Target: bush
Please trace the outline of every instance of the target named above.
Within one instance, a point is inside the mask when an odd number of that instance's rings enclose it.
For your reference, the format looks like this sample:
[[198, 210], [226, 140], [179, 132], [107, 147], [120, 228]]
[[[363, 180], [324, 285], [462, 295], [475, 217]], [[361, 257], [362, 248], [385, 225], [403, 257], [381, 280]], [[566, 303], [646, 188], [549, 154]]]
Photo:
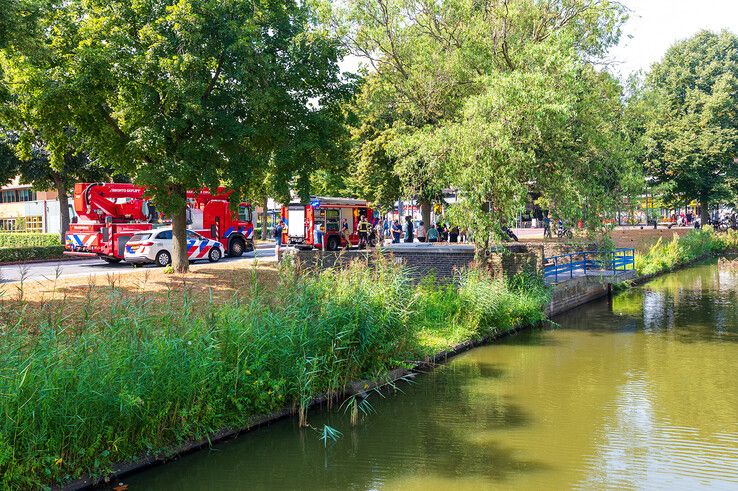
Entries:
[[0, 263], [19, 262], [33, 260], [44, 260], [57, 259], [63, 257], [64, 247], [60, 245], [54, 245], [50, 246], [40, 246], [17, 248], [0, 248]]
[[390, 370], [436, 349], [438, 344], [447, 345], [541, 319], [548, 292], [545, 287], [524, 277], [505, 283], [473, 271], [463, 274], [460, 287], [441, 285], [430, 279], [414, 287], [404, 269], [385, 260], [371, 269], [357, 263], [344, 270], [328, 270], [317, 274], [299, 275], [286, 262], [277, 285], [266, 291], [254, 278], [249, 297], [235, 296], [225, 304], [211, 301], [205, 308], [194, 309], [187, 293], [170, 295], [163, 315], [155, 313], [145, 293], [131, 299], [111, 291], [109, 301], [79, 329], [68, 329], [69, 311], [49, 312], [32, 332], [24, 327], [23, 309], [13, 305], [3, 307], [19, 313], [18, 328], [0, 332], [0, 466], [0, 479], [7, 488], [29, 488], [61, 484], [84, 474], [98, 476], [108, 472], [113, 464], [160, 452], [227, 427], [243, 427], [255, 416], [289, 405], [297, 409], [301, 424], [306, 424], [306, 408], [313, 395], [340, 391], [350, 380], [381, 379]]
[[636, 263], [636, 269], [639, 275], [648, 275], [667, 271], [679, 265], [688, 263], [702, 257], [734, 249], [738, 243], [738, 234], [734, 232], [723, 234], [716, 234], [710, 226], [705, 228], [693, 230], [681, 237], [675, 236], [670, 242], [665, 243], [660, 239], [652, 246], [646, 254], [637, 254], [635, 259]]
[[0, 248], [4, 248], [17, 247], [21, 248], [28, 247], [40, 247], [60, 245], [60, 236], [57, 234], [33, 233], [4, 233], [0, 232]]

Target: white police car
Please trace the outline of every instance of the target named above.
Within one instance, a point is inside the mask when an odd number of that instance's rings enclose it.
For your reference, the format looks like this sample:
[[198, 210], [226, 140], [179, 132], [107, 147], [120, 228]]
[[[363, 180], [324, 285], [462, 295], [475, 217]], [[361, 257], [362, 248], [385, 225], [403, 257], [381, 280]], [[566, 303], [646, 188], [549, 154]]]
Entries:
[[[126, 244], [124, 255], [125, 261], [135, 265], [153, 263], [159, 266], [165, 266], [170, 264], [172, 259], [172, 249], [173, 243], [171, 226], [138, 233], [132, 236]], [[211, 262], [217, 262], [223, 257], [224, 251], [221, 243], [204, 237], [190, 230], [186, 230], [188, 254], [190, 260], [207, 259]]]

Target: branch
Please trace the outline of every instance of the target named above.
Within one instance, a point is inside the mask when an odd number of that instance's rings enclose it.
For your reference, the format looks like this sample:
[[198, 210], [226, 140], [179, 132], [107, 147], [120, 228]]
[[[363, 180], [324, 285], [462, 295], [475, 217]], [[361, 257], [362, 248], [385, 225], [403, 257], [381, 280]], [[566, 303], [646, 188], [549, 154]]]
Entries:
[[216, 69], [204, 93], [201, 98], [201, 102], [205, 102], [215, 88], [218, 79], [222, 71], [222, 66], [224, 61], [225, 55], [225, 49], [221, 52]]
[[128, 135], [123, 131], [112, 116], [111, 113], [111, 109], [104, 102], [101, 106], [101, 110], [104, 118], [106, 122], [121, 139], [128, 142], [129, 138]]

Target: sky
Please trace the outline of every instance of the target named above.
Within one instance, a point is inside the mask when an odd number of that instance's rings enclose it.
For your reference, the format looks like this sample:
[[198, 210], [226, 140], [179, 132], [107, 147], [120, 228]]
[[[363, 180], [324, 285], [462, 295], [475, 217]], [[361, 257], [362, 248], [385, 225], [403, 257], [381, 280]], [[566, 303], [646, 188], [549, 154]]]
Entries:
[[[618, 46], [612, 48], [609, 54], [610, 61], [615, 62], [609, 67], [612, 72], [624, 79], [631, 73], [638, 70], [646, 71], [655, 62], [659, 61], [669, 47], [677, 41], [687, 38], [704, 28], [715, 31], [726, 29], [738, 34], [738, 0], [621, 0], [630, 10], [630, 18], [623, 27], [623, 34]], [[354, 71], [357, 67], [360, 60], [350, 55], [341, 63], [342, 69]]]
[[727, 29], [738, 34], [738, 0], [623, 0], [622, 2], [631, 10], [630, 17], [623, 29], [623, 35], [618, 46], [611, 49], [609, 56], [616, 63], [611, 67], [612, 71], [624, 78], [636, 70], [647, 71], [651, 64], [660, 60], [668, 48], [677, 41], [687, 38], [703, 29], [716, 31]]

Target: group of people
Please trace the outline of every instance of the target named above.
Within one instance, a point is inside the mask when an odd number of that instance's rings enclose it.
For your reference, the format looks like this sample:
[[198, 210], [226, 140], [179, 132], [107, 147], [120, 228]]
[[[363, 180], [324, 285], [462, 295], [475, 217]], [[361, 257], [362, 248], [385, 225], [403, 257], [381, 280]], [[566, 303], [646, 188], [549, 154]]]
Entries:
[[419, 221], [416, 228], [411, 216], [406, 216], [404, 226], [396, 219], [391, 221], [386, 219], [383, 223], [384, 238], [390, 238], [392, 243], [398, 243], [402, 242], [411, 243], [417, 239], [418, 242], [450, 242], [454, 243], [467, 241], [467, 233], [466, 229], [461, 229], [457, 226], [450, 226], [444, 223], [436, 224], [431, 224], [428, 228], [423, 221]]
[[[376, 220], [374, 224], [368, 221], [366, 216], [362, 216], [359, 220], [357, 227], [359, 238], [359, 244], [361, 248], [381, 242], [385, 239], [391, 239], [392, 243], [430, 242], [430, 243], [445, 242], [456, 243], [468, 241], [468, 233], [467, 229], [445, 223], [431, 224], [428, 228], [422, 220], [418, 222], [417, 227], [410, 216], [405, 217], [404, 226], [397, 220]], [[281, 248], [283, 233], [286, 229], [286, 224], [284, 220], [280, 219], [273, 231], [277, 252]], [[341, 221], [340, 234], [346, 247], [350, 247], [350, 229], [347, 219], [345, 218]], [[323, 233], [321, 228], [319, 234]]]

